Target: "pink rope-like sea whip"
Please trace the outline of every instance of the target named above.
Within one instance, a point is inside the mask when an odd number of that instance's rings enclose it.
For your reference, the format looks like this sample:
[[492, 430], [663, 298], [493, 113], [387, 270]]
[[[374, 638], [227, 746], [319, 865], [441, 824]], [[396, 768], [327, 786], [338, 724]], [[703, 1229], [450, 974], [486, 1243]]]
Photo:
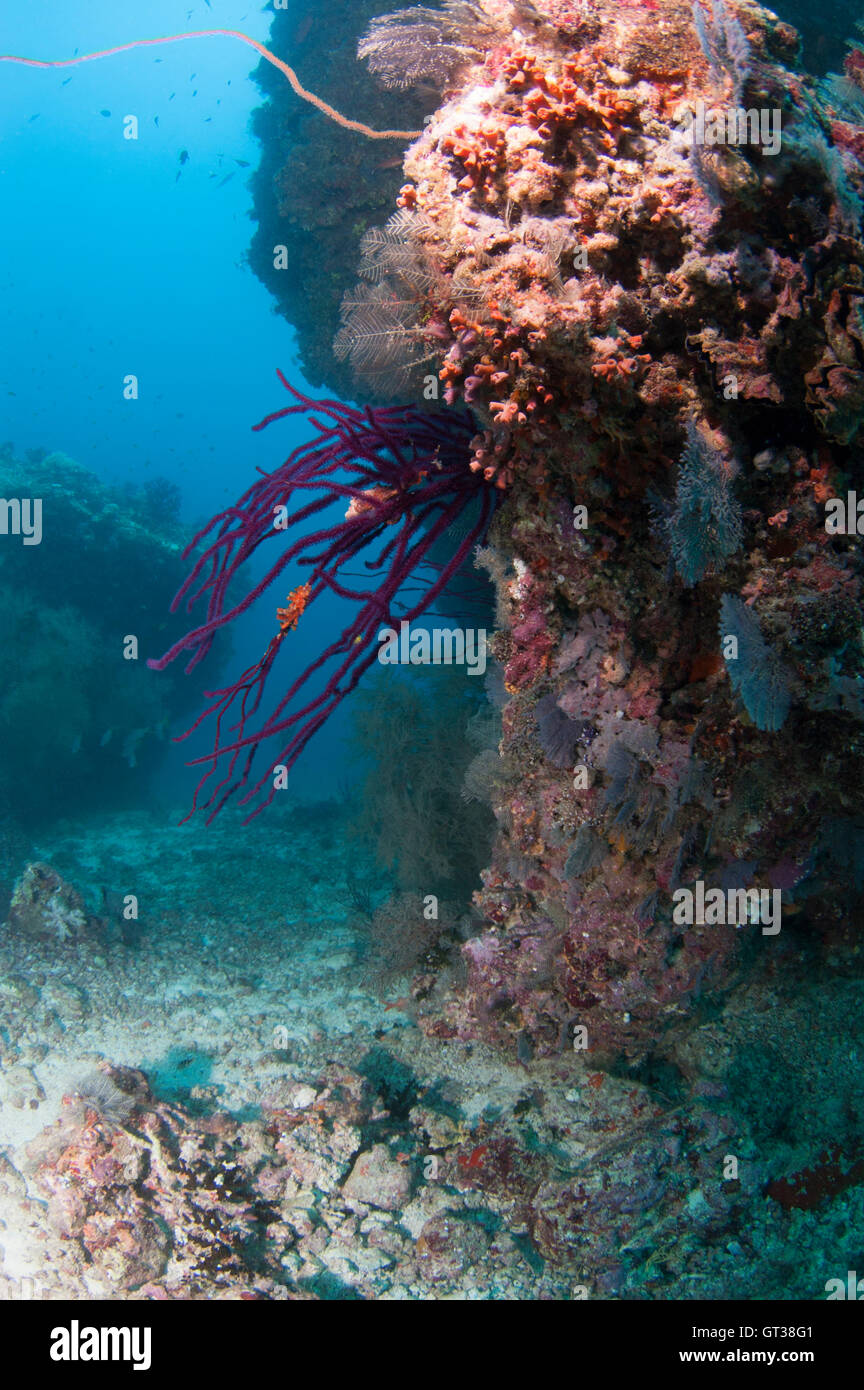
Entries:
[[361, 122], [349, 119], [301, 84], [293, 68], [258, 41], [243, 32], [226, 29], [209, 29], [150, 39], [139, 39], [110, 48], [62, 60], [49, 61], [10, 55], [0, 55], [0, 62], [10, 62], [26, 66], [42, 68], [61, 68], [76, 65], [141, 47], [159, 45], [189, 39], [222, 36], [238, 39], [256, 50], [261, 56], [284, 74], [298, 97], [314, 106], [328, 118], [344, 128], [358, 133], [370, 139], [417, 139], [422, 132], [390, 129], [378, 131]]

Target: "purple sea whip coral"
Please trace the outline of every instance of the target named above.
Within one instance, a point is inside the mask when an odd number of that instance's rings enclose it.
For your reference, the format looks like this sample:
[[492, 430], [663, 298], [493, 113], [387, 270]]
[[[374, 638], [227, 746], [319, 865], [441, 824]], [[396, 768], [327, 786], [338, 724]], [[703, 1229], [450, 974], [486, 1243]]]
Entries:
[[[310, 570], [307, 580], [289, 595], [287, 607], [276, 611], [281, 626], [261, 658], [227, 688], [205, 692], [212, 702], [179, 740], [187, 738], [211, 715], [216, 721], [213, 751], [189, 763], [207, 768], [196, 788], [190, 817], [201, 804], [210, 822], [232, 795], [242, 789], [241, 806], [259, 799], [250, 820], [273, 799], [272, 765], [249, 787], [251, 765], [261, 742], [283, 735], [286, 739], [274, 763], [289, 770], [311, 738], [376, 659], [378, 630], [423, 616], [484, 535], [501, 492], [468, 466], [475, 427], [468, 413], [423, 411], [413, 406], [358, 409], [334, 400], [312, 401], [290, 386], [280, 371], [279, 378], [296, 402], [275, 412], [254, 427], [257, 431], [289, 415], [308, 414], [318, 436], [295, 449], [280, 467], [252, 485], [237, 503], [209, 521], [185, 550], [184, 558], [215, 532], [174, 599], [172, 612], [185, 602], [187, 612], [208, 594], [207, 618], [149, 666], [160, 671], [184, 652], [192, 653], [185, 670], [189, 672], [207, 655], [217, 631], [246, 611], [293, 562]], [[256, 730], [249, 730], [283, 640], [312, 601], [326, 590], [357, 605], [355, 616], [309, 666], [295, 677], [275, 708]], [[344, 520], [283, 545], [262, 579], [241, 600], [226, 608], [229, 585], [242, 566], [266, 542], [282, 543], [288, 522], [294, 530], [341, 498], [348, 504]], [[405, 582], [427, 561], [428, 551], [468, 506], [473, 521], [415, 604], [394, 611]], [[321, 692], [296, 709], [293, 702], [315, 672], [333, 659], [339, 660]], [[382, 538], [383, 546], [363, 564], [374, 583], [364, 590], [346, 568]], [[218, 770], [224, 773], [215, 785], [206, 787]], [[237, 719], [225, 729], [225, 720], [233, 712]], [[304, 491], [312, 498], [297, 507]]]

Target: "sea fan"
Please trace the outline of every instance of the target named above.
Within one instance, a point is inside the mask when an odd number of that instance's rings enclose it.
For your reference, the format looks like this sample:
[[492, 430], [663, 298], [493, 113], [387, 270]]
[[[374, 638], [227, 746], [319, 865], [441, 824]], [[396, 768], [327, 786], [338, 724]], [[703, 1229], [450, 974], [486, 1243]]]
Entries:
[[483, 51], [483, 41], [495, 34], [488, 17], [477, 5], [464, 0], [445, 0], [444, 9], [436, 10], [421, 6], [396, 11], [374, 19], [358, 44], [358, 57], [367, 61], [370, 70], [389, 88], [405, 88], [422, 84], [443, 88], [457, 67], [478, 57]]
[[476, 755], [469, 764], [465, 772], [460, 793], [463, 800], [469, 802], [491, 803], [500, 792], [505, 781], [504, 770], [500, 756], [495, 749], [486, 748]]
[[687, 587], [692, 586], [739, 549], [743, 540], [741, 510], [731, 491], [733, 472], [720, 453], [707, 444], [694, 423], [688, 425], [688, 441], [680, 462], [674, 507], [660, 523], [677, 572]]
[[[735, 595], [724, 594], [721, 601], [720, 632], [724, 655], [732, 686], [740, 695], [747, 711], [757, 728], [774, 733], [782, 727], [787, 717], [791, 702], [787, 669], [765, 641], [756, 615]], [[731, 637], [736, 639], [737, 653], [726, 656], [726, 640]]]
[[591, 869], [603, 863], [609, 852], [608, 844], [587, 823], [580, 826], [567, 857], [564, 869], [565, 876], [568, 881], [576, 880]]
[[575, 721], [559, 708], [555, 696], [550, 694], [544, 697], [538, 702], [535, 712], [538, 728], [539, 742], [546, 756], [556, 767], [563, 768], [571, 766], [576, 759], [576, 752], [584, 733], [584, 721]]
[[637, 811], [641, 771], [639, 760], [619, 740], [611, 746], [603, 769], [610, 780], [603, 792], [602, 803], [604, 810], [615, 813], [614, 822], [615, 826], [623, 826], [632, 820]]
[[793, 150], [799, 162], [808, 163], [817, 169], [830, 190], [838, 212], [846, 230], [854, 234], [860, 223], [864, 204], [850, 182], [848, 171], [841, 151], [828, 143], [824, 135], [815, 125], [805, 124], [795, 128], [785, 142], [788, 149]]
[[711, 0], [711, 21], [707, 20], [705, 12], [698, 0], [694, 0], [692, 7], [694, 22], [701, 46], [710, 66], [715, 80], [719, 81], [725, 73], [732, 82], [734, 104], [740, 104], [744, 86], [751, 70], [749, 42], [741, 24], [727, 8], [724, 0]]

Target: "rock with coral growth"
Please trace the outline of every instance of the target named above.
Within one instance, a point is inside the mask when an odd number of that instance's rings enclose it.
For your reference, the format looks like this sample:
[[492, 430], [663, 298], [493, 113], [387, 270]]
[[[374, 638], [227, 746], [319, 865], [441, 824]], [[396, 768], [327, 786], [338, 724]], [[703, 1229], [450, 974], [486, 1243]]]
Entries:
[[98, 933], [102, 925], [100, 920], [88, 914], [81, 894], [63, 879], [60, 874], [49, 865], [34, 861], [27, 866], [15, 885], [8, 917], [8, 930], [30, 938], [60, 944], [73, 944]]
[[864, 79], [853, 47], [845, 79], [814, 84], [798, 67], [796, 31], [751, 0], [704, 8], [683, 0], [642, 3], [479, 0], [493, 36], [472, 51], [406, 158], [400, 222], [389, 225], [403, 252], [384, 267], [395, 284], [407, 255], [417, 314], [398, 331], [430, 352], [446, 402], [469, 405], [479, 426], [467, 465], [506, 492], [488, 540], [498, 591], [499, 629], [491, 644], [506, 686], [501, 749], [514, 773], [495, 804], [499, 833], [478, 901], [486, 931], [467, 947], [468, 994], [436, 1028], [492, 1036], [518, 1056], [585, 1045], [596, 1060], [637, 1059], [664, 1045], [709, 989], [730, 987], [755, 954], [778, 950], [777, 938], [749, 920], [676, 920], [678, 892], [782, 893], [783, 924], [853, 946], [864, 900], [864, 811], [855, 768], [864, 744], [864, 648], [860, 625], [864, 564], [858, 536], [829, 534], [825, 508], [864, 468], [864, 233]]
[[411, 1186], [410, 1169], [392, 1156], [386, 1146], [379, 1144], [359, 1155], [342, 1189], [343, 1195], [346, 1199], [390, 1211], [398, 1209], [407, 1201]]

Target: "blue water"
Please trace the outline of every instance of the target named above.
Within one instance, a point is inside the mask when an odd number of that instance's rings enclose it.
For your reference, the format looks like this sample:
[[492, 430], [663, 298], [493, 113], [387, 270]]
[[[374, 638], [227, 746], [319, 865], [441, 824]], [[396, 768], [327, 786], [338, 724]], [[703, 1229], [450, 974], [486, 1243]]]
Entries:
[[[273, 469], [309, 431], [290, 420], [257, 435], [250, 426], [287, 401], [274, 372], [278, 366], [300, 390], [309, 390], [297, 363], [291, 326], [274, 314], [270, 296], [244, 263], [253, 228], [248, 181], [259, 151], [248, 131], [249, 116], [262, 98], [250, 75], [258, 60], [253, 51], [235, 40], [215, 37], [125, 53], [62, 71], [4, 65], [0, 97], [0, 440], [11, 440], [19, 457], [32, 448], [62, 451], [110, 483], [165, 475], [180, 485], [184, 520], [208, 518], [245, 492], [258, 468]], [[159, 0], [142, 7], [105, 0], [57, 7], [48, 0], [31, 0], [0, 15], [0, 52], [60, 59], [141, 38], [211, 27], [238, 28], [266, 42], [272, 14], [238, 0], [215, 0], [190, 6]], [[347, 715], [340, 710], [297, 766], [291, 783], [298, 795], [330, 796], [343, 784]], [[234, 632], [236, 672], [258, 658], [274, 631], [273, 607], [285, 597], [280, 593], [260, 605]], [[317, 603], [316, 624], [301, 625], [293, 639], [292, 660], [304, 665], [320, 651], [321, 628], [336, 631], [344, 606], [324, 596]], [[186, 797], [192, 783], [178, 752], [163, 770], [177, 796]], [[123, 400], [126, 374], [139, 377], [139, 399]], [[123, 139], [124, 116], [138, 117], [139, 139]]]

